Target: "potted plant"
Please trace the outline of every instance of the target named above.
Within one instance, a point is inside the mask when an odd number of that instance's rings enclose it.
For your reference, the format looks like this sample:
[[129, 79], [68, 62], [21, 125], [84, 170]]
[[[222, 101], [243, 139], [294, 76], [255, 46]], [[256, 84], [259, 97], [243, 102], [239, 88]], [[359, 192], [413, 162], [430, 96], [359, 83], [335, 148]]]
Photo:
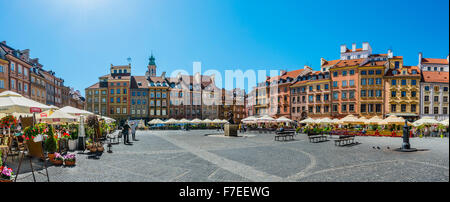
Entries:
[[67, 166], [74, 166], [76, 162], [76, 155], [74, 154], [66, 154], [64, 157], [64, 164]]
[[74, 151], [76, 148], [78, 144], [78, 128], [76, 124], [72, 124], [69, 126], [70, 132], [70, 137], [68, 142], [69, 148], [69, 150]]
[[15, 177], [12, 169], [7, 167], [8, 166], [1, 166], [0, 169], [0, 182], [12, 182], [12, 178], [13, 180], [14, 178]]
[[64, 157], [59, 153], [55, 153], [54, 160], [51, 162], [55, 165], [62, 165], [64, 160]]
[[57, 149], [57, 144], [56, 139], [53, 134], [53, 131], [50, 125], [47, 131], [47, 137], [45, 141], [45, 144], [44, 149], [48, 152], [48, 156], [51, 162], [55, 157], [55, 153]]

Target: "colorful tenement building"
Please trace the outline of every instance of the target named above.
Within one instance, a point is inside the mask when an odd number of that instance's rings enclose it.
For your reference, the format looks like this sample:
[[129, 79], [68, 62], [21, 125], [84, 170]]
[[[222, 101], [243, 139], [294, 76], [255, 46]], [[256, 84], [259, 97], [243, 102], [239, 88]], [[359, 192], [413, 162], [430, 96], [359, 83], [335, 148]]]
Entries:
[[81, 109], [84, 108], [84, 97], [82, 97], [80, 92], [66, 86], [64, 86], [64, 79], [55, 76], [55, 72], [45, 70], [42, 64], [40, 64], [38, 58], [30, 58], [30, 49], [22, 50], [15, 49], [6, 44], [6, 40], [0, 43], [0, 92], [7, 91], [13, 91], [33, 100], [48, 105], [54, 105], [58, 107], [70, 106]]
[[[280, 76], [266, 78], [265, 82], [258, 83], [258, 86], [253, 89], [254, 95], [248, 96], [248, 103], [254, 115], [259, 116], [267, 114], [275, 118], [285, 116], [297, 121], [303, 120], [308, 117], [317, 118], [322, 117], [341, 118], [351, 114], [359, 117], [363, 116], [369, 118], [376, 116], [385, 118], [390, 115], [396, 115], [412, 121], [416, 120], [422, 116], [432, 116], [440, 121], [448, 117], [448, 105], [449, 89], [448, 82], [449, 74], [448, 59], [443, 59], [423, 58], [420, 52], [418, 66], [409, 66], [403, 65], [403, 56], [394, 56], [392, 49], [385, 54], [373, 54], [369, 43], [364, 42], [361, 48], [356, 48], [356, 44], [352, 44], [352, 48], [348, 49], [345, 44], [340, 47], [340, 59], [327, 61], [322, 57], [320, 71], [309, 71], [301, 76], [295, 76], [288, 80], [283, 80], [284, 70]], [[290, 95], [290, 102], [285, 102], [284, 95]], [[285, 85], [289, 85], [290, 93], [284, 91]], [[264, 102], [269, 98], [271, 102]], [[254, 107], [250, 103], [255, 103]]]

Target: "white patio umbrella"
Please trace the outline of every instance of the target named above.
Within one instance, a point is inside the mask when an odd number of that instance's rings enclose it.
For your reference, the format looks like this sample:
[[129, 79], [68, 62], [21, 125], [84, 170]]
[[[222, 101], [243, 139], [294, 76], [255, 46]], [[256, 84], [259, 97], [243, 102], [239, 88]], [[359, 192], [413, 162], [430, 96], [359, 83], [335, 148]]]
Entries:
[[355, 123], [360, 124], [365, 124], [366, 121], [368, 121], [368, 119], [362, 116], [363, 117], [358, 118], [358, 121]]
[[274, 122], [275, 120], [275, 119], [267, 115], [263, 115], [265, 116], [256, 119], [257, 122], [260, 123]]
[[255, 123], [256, 121], [256, 117], [252, 116], [245, 118], [241, 120], [241, 122], [246, 123]]
[[339, 119], [335, 118], [336, 119], [333, 119], [331, 123], [334, 124], [342, 124], [342, 123]]
[[172, 118], [173, 119], [170, 119], [164, 122], [164, 124], [174, 124], [178, 123], [178, 121]]
[[190, 121], [184, 118], [180, 120], [177, 122], [183, 124], [190, 123]]
[[358, 118], [353, 115], [349, 115], [339, 120], [342, 121], [344, 123], [354, 124], [358, 122], [359, 121]]
[[213, 123], [212, 122], [212, 120], [208, 119], [206, 119], [201, 122], [207, 124]]
[[49, 123], [62, 122], [74, 122], [79, 118], [77, 117], [76, 117], [61, 111], [62, 110], [56, 110], [50, 115], [46, 117], [41, 117], [40, 119], [45, 122]]
[[391, 115], [385, 119], [383, 120], [385, 121], [389, 124], [403, 125], [405, 122], [404, 118], [395, 116], [396, 115]]
[[17, 93], [10, 91], [6, 91], [1, 93], [0, 94], [0, 112], [3, 113], [31, 113], [35, 112], [31, 110], [44, 111], [50, 109], [50, 106], [43, 104], [27, 98]]
[[314, 119], [308, 117], [308, 118], [301, 121], [298, 123], [306, 123], [304, 124], [310, 123], [314, 123]]
[[375, 116], [371, 118], [366, 121], [365, 120], [365, 124], [369, 125], [373, 125], [377, 124], [382, 121], [384, 120], [380, 118], [381, 117]]
[[165, 122], [159, 119], [154, 119], [150, 121], [147, 123], [152, 124], [162, 124]]
[[449, 119], [446, 119], [442, 121], [439, 123], [445, 126], [449, 126]]
[[214, 119], [212, 122], [216, 124], [218, 124], [222, 123], [222, 120], [218, 119]]
[[422, 117], [422, 118], [414, 122], [413, 121], [413, 126], [417, 126], [415, 127], [426, 124], [428, 125], [439, 124], [441, 123], [431, 117]]
[[327, 117], [326, 118], [320, 119], [321, 120], [317, 122], [320, 124], [329, 124], [333, 123], [333, 119], [332, 121], [331, 119]]
[[222, 122], [220, 123], [226, 124], [230, 123], [226, 120], [224, 119], [220, 121]]
[[93, 115], [94, 113], [84, 110], [83, 110], [69, 106], [67, 106], [60, 109], [63, 112], [73, 115], [78, 116], [83, 115], [87, 116], [89, 115]]
[[202, 123], [202, 120], [201, 120], [197, 118], [190, 121], [190, 122], [194, 124], [198, 124]]
[[277, 122], [287, 123], [294, 122], [292, 120], [287, 118], [283, 116], [275, 120]]

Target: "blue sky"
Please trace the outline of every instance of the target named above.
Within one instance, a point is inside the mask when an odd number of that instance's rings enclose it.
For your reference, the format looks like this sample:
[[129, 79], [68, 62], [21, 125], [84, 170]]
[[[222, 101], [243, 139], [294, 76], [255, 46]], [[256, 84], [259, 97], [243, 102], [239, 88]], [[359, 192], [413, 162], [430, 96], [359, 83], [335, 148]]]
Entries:
[[171, 72], [178, 69], [192, 70], [192, 61], [202, 61], [202, 70], [215, 69], [222, 71], [229, 69], [282, 69], [293, 70], [309, 65], [318, 70], [321, 56], [328, 60], [339, 59], [339, 45], [355, 43], [360, 47], [362, 42], [366, 41], [370, 43], [375, 53], [386, 53], [389, 48], [393, 49], [395, 55], [403, 55], [407, 65], [418, 65], [418, 52], [424, 52], [424, 57], [445, 58], [449, 52], [449, 0], [411, 1], [327, 1], [315, 0], [311, 1], [289, 0], [13, 0], [0, 0], [0, 41], [6, 40], [7, 44], [17, 49], [31, 49], [31, 57], [38, 57], [45, 68], [56, 71], [56, 75], [65, 79], [65, 84], [80, 90], [84, 93], [84, 89], [98, 81], [98, 77], [108, 73], [110, 64], [119, 65], [128, 63], [127, 58], [132, 57], [132, 71], [134, 75], [144, 75], [151, 51], [155, 55], [159, 74], [163, 71]]

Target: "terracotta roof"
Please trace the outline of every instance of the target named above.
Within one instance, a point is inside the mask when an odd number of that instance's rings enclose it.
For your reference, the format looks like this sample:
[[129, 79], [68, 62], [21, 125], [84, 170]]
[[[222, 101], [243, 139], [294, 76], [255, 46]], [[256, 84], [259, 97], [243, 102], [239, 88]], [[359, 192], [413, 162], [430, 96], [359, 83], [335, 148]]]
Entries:
[[449, 81], [449, 72], [441, 72], [427, 71], [423, 71], [422, 73], [424, 81], [425, 82], [443, 83], [448, 83]]
[[87, 88], [88, 89], [95, 89], [100, 87], [99, 84], [99, 82], [96, 83]]
[[403, 56], [393, 56], [393, 59], [403, 59]]
[[[130, 88], [149, 88], [148, 81], [145, 76], [132, 76], [131, 82], [130, 86], [132, 87]], [[141, 85], [138, 84], [141, 83]]]
[[302, 81], [298, 81], [291, 85], [291, 86], [304, 84], [308, 82], [308, 80], [304, 80]]
[[131, 79], [131, 76], [117, 76], [114, 77], [110, 75], [108, 75], [108, 80], [118, 80], [119, 78], [120, 77], [120, 80], [127, 80]]
[[427, 64], [449, 64], [447, 60], [448, 59], [444, 59], [428, 58], [422, 58], [422, 63]]
[[325, 61], [325, 62], [322, 66], [322, 67], [327, 66], [331, 66], [335, 65], [340, 62], [339, 58], [338, 60]]
[[372, 61], [374, 62], [369, 61], [361, 65], [363, 67], [378, 66], [384, 66], [384, 64], [388, 61]]
[[[385, 76], [392, 76], [399, 77], [410, 76], [414, 77], [415, 76], [419, 76], [420, 74], [420, 69], [416, 66], [403, 66], [403, 68], [399, 70], [394, 70], [392, 69], [388, 70]], [[407, 75], [403, 75], [402, 72], [405, 68], [406, 69], [408, 74]], [[417, 74], [412, 74], [413, 69], [414, 70], [416, 70]], [[394, 76], [393, 71], [397, 71], [397, 75], [396, 73]]]
[[303, 69], [297, 69], [299, 70], [295, 70], [287, 72], [283, 75], [280, 77], [283, 79], [287, 79], [288, 77], [293, 78], [295, 78], [299, 75], [305, 70]]
[[388, 56], [388, 54], [372, 54], [368, 57], [372, 57], [383, 56]]
[[342, 60], [333, 67], [334, 68], [346, 67], [353, 66], [357, 66], [362, 63], [365, 59], [353, 59], [351, 60]]

